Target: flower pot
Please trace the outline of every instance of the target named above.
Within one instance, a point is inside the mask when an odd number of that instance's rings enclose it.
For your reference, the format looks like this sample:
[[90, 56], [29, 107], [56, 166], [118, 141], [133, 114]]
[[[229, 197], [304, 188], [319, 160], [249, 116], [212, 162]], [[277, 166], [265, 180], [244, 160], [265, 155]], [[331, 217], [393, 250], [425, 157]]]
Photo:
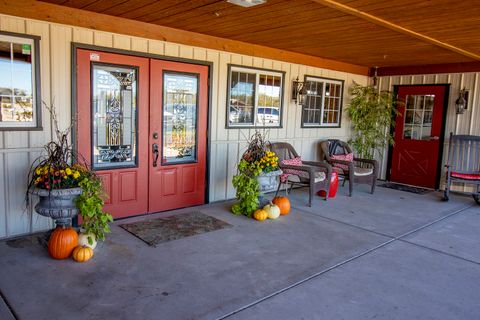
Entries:
[[78, 214], [78, 210], [75, 203], [76, 198], [82, 193], [82, 188], [76, 187], [78, 188], [60, 189], [56, 189], [50, 190], [34, 188], [30, 193], [39, 197], [39, 201], [35, 207], [35, 211], [40, 215], [54, 219], [57, 226], [70, 226], [72, 218]]
[[261, 193], [265, 193], [269, 192], [274, 191], [278, 188], [279, 181], [277, 177], [278, 177], [282, 174], [282, 170], [275, 170], [277, 171], [273, 171], [266, 173], [262, 173], [256, 177], [259, 184], [259, 188]]

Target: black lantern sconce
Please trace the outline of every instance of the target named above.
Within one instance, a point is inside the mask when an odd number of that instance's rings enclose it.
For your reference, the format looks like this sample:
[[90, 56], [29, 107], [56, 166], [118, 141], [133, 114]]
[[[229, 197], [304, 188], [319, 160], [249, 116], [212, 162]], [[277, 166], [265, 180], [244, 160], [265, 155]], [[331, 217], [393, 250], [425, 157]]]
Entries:
[[456, 112], [458, 114], [463, 114], [466, 109], [467, 109], [468, 101], [468, 92], [465, 88], [459, 91], [459, 97], [455, 100]]
[[305, 82], [300, 82], [298, 76], [297, 77], [294, 81], [293, 79], [292, 88], [292, 100], [294, 100], [297, 105], [301, 105], [304, 103], [304, 99], [306, 94]]

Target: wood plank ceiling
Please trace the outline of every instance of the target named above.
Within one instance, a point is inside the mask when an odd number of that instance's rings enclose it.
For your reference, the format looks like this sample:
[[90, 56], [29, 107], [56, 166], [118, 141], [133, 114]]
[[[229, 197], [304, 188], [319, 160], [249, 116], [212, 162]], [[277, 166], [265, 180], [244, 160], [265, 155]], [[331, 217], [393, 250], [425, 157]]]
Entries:
[[[300, 0], [268, 0], [266, 4], [245, 9], [222, 0], [41, 0], [46, 2], [119, 17], [255, 44], [370, 67], [389, 67], [470, 62], [476, 61], [475, 56], [480, 56], [480, 0], [461, 1], [445, 0], [432, 0], [428, 1], [416, 0], [338, 0], [327, 6], [322, 1]], [[391, 24], [435, 40], [437, 44], [426, 41], [364, 19], [358, 16], [335, 8], [337, 4], [348, 6], [353, 11], [359, 11], [386, 21]], [[438, 42], [470, 52], [470, 56], [450, 50], [438, 45]]]

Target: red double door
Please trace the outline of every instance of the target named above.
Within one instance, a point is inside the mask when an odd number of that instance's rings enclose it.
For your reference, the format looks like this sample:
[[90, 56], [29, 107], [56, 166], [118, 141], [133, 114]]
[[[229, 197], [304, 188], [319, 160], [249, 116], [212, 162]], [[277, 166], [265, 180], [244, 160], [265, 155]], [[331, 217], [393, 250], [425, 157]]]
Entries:
[[203, 204], [205, 200], [208, 91], [208, 66], [198, 65], [87, 50], [77, 49], [76, 81], [77, 87], [77, 147], [79, 152], [103, 180], [104, 188], [108, 197], [105, 209], [117, 218]]
[[399, 114], [396, 118], [394, 143], [391, 166], [391, 181], [417, 186], [431, 188], [438, 187], [440, 163], [443, 139], [443, 127], [444, 115], [446, 111], [445, 102], [448, 86], [442, 85], [424, 85], [420, 86], [398, 86], [398, 99], [401, 103], [398, 109]]

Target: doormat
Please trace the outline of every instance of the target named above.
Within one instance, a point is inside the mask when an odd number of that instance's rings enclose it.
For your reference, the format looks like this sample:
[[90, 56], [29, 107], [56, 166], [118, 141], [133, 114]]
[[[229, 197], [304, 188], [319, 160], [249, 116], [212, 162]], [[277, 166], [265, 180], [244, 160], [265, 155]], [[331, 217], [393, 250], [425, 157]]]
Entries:
[[189, 213], [180, 214], [154, 219], [119, 225], [120, 227], [142, 240], [152, 247], [162, 243], [208, 232], [231, 227], [233, 226], [223, 221], [204, 214], [200, 212], [193, 212]]
[[378, 186], [383, 187], [397, 190], [418, 194], [425, 194], [430, 192], [433, 190], [420, 187], [410, 186], [391, 182], [388, 182], [381, 184]]

